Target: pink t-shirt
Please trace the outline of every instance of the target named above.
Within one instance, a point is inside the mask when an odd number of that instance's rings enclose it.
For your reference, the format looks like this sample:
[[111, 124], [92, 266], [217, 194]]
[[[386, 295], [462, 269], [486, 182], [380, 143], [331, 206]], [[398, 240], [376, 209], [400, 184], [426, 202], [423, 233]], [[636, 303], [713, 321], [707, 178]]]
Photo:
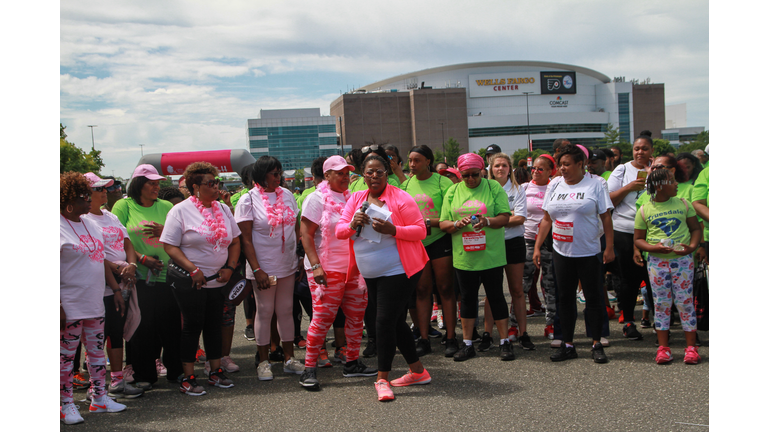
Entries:
[[[81, 216], [81, 218], [87, 219], [93, 222], [100, 227], [103, 236], [105, 259], [111, 262], [126, 261], [126, 255], [124, 245], [124, 241], [129, 238], [128, 232], [115, 215], [105, 209], [101, 209], [103, 215], [97, 215], [90, 213]], [[115, 294], [105, 282], [105, 291], [104, 296], [110, 296]]]
[[[236, 222], [252, 221], [252, 240], [259, 265], [268, 275], [282, 278], [294, 275], [298, 269], [298, 258], [296, 254], [296, 243], [295, 222], [298, 209], [295, 198], [287, 189], [281, 187], [284, 205], [286, 209], [285, 222], [273, 229], [269, 224], [265, 208], [258, 188], [253, 188], [238, 200], [235, 211], [235, 218]], [[276, 192], [266, 193], [270, 206], [276, 202]], [[253, 273], [249, 263], [246, 263], [246, 274], [248, 279], [254, 280]]]
[[[228, 257], [228, 248], [234, 238], [240, 235], [240, 231], [230, 210], [226, 205], [219, 205], [226, 227], [226, 237], [216, 241], [211, 226], [211, 222], [206, 220], [190, 198], [173, 207], [166, 217], [166, 223], [160, 238], [161, 243], [179, 247], [187, 258], [198, 267], [206, 278], [216, 273], [226, 264]], [[217, 288], [227, 284], [213, 280], [207, 282], [203, 288]], [[204, 212], [209, 213], [211, 220], [213, 217], [213, 208], [205, 208]]]
[[535, 239], [539, 229], [539, 225], [544, 215], [542, 208], [547, 185], [539, 186], [532, 182], [530, 182], [523, 185], [522, 186], [525, 190], [527, 206], [527, 218], [524, 224], [525, 230], [524, 239], [536, 240]]
[[88, 219], [81, 218], [81, 222], [72, 222], [60, 215], [60, 300], [68, 321], [103, 317], [105, 313], [103, 299], [105, 279], [104, 259], [105, 257], [103, 239], [100, 227]]
[[[346, 273], [348, 268], [349, 252], [348, 240], [341, 240], [336, 237], [335, 232], [335, 228], [341, 214], [331, 211], [330, 218], [330, 225], [329, 238], [323, 241], [322, 236], [322, 228], [321, 223], [324, 207], [324, 200], [321, 192], [316, 190], [305, 199], [302, 206], [302, 217], [306, 218], [310, 221], [318, 225], [314, 237], [315, 246], [318, 256], [321, 260], [322, 267], [326, 271], [332, 271], [342, 273]], [[340, 204], [342, 209], [346, 204], [343, 194], [331, 191], [331, 195], [334, 201]], [[311, 265], [308, 258], [305, 255], [304, 264], [304, 269], [311, 272]], [[323, 251], [330, 247], [330, 253], [327, 254], [328, 258], [328, 262], [323, 261]]]

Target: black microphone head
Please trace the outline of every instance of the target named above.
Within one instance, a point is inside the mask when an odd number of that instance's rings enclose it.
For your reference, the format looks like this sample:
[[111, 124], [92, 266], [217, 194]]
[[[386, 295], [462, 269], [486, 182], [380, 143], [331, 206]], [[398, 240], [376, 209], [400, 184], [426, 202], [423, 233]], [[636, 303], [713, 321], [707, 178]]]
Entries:
[[363, 213], [364, 212], [369, 208], [370, 204], [368, 201], [365, 201], [362, 205], [361, 209], [362, 209]]

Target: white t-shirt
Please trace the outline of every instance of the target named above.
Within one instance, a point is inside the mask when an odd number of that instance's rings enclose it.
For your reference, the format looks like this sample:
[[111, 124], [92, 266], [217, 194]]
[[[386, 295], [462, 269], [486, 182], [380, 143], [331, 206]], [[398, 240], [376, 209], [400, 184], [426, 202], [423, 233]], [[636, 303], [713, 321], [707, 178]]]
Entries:
[[[115, 215], [105, 209], [101, 209], [103, 215], [97, 215], [90, 213], [80, 216], [91, 221], [92, 221], [101, 228], [102, 235], [103, 235], [105, 259], [111, 262], [126, 261], [126, 255], [124, 247], [124, 241], [129, 238], [128, 232]], [[111, 296], [115, 294], [110, 287], [105, 283], [105, 291], [104, 296]]]
[[[323, 216], [324, 204], [322, 193], [318, 190], [307, 196], [302, 205], [302, 214], [301, 216], [318, 225], [314, 237], [315, 248], [324, 270], [343, 273], [347, 273], [349, 261], [349, 245], [348, 240], [339, 240], [335, 234], [335, 228], [341, 215], [328, 209], [330, 212], [330, 237], [323, 242], [321, 221]], [[334, 201], [341, 205], [342, 211], [346, 203], [346, 201], [343, 194], [330, 190], [331, 196]], [[311, 265], [307, 256], [305, 254], [304, 263], [304, 269], [311, 272]], [[329, 250], [327, 263], [323, 261], [323, 250]]]
[[[405, 273], [399, 254], [396, 243], [396, 239], [392, 236], [387, 234], [381, 234], [381, 240], [378, 244], [362, 237], [357, 237], [353, 236], [355, 257], [358, 268], [361, 274], [365, 278], [374, 278], [386, 276], [392, 276]], [[381, 209], [388, 211], [388, 207], [385, 202]], [[391, 223], [391, 214], [387, 219]]]
[[[608, 193], [608, 189], [607, 182], [604, 178], [600, 176], [594, 175], [588, 172], [584, 172], [584, 176], [590, 178], [595, 179], [601, 183], [608, 194], [609, 200], [607, 204], [608, 208], [613, 208], [613, 204], [610, 200], [610, 194]], [[604, 233], [604, 228], [601, 218], [599, 221], [599, 236], [602, 237]], [[553, 179], [550, 183], [559, 182], [563, 180], [562, 175]]]
[[[636, 192], [629, 192], [621, 202], [615, 208], [612, 218], [614, 230], [620, 232], [634, 234], [634, 223], [636, 212], [636, 202], [642, 194], [647, 193], [644, 189]], [[611, 174], [607, 182], [609, 193], [615, 192], [633, 181], [637, 180], [637, 175], [640, 170], [634, 167], [631, 161], [617, 167]]]
[[[204, 276], [211, 276], [219, 271], [227, 263], [228, 255], [228, 248], [234, 238], [240, 235], [240, 231], [228, 206], [219, 203], [219, 208], [222, 212], [227, 232], [225, 237], [216, 243], [210, 222], [205, 219], [191, 199], [187, 199], [173, 207], [166, 217], [166, 223], [160, 238], [161, 243], [179, 247], [187, 258], [200, 269]], [[203, 288], [217, 288], [227, 284], [213, 280], [207, 282]], [[206, 208], [203, 210], [213, 218], [213, 208]]]
[[597, 179], [585, 176], [577, 185], [569, 185], [563, 180], [550, 182], [546, 192], [542, 209], [548, 212], [552, 221], [552, 235], [554, 242], [554, 250], [561, 255], [569, 257], [580, 257], [593, 256], [601, 252], [600, 237], [600, 216], [612, 208], [610, 198], [607, 191]]
[[[514, 187], [512, 182], [509, 178], [507, 182], [503, 187], [508, 197], [510, 209], [513, 211], [515, 216], [522, 216], [527, 219], [527, 208], [525, 191], [519, 185]], [[505, 240], [511, 239], [517, 237], [523, 236], [525, 231], [524, 224], [513, 227], [505, 228]]]
[[533, 183], [532, 181], [523, 185], [522, 186], [525, 191], [525, 195], [527, 203], [527, 217], [524, 225], [525, 231], [524, 235], [525, 239], [535, 240], [539, 229], [539, 225], [544, 216], [544, 212], [542, 209], [544, 198], [548, 185], [544, 185], [540, 186]]
[[[296, 245], [295, 222], [298, 209], [294, 196], [286, 189], [281, 187], [284, 206], [286, 207], [285, 224], [278, 225], [274, 230], [270, 226], [264, 205], [258, 188], [253, 188], [239, 199], [235, 211], [235, 219], [237, 223], [247, 221], [253, 222], [252, 231], [252, 240], [259, 264], [262, 270], [270, 276], [282, 278], [294, 275], [298, 269], [298, 258], [296, 254]], [[248, 279], [254, 280], [253, 273], [249, 263], [246, 263], [246, 274]], [[271, 206], [276, 202], [276, 193], [266, 193]], [[282, 239], [284, 235], [284, 243]]]
[[60, 215], [60, 300], [68, 320], [88, 319], [101, 317], [105, 315], [103, 297], [105, 278], [104, 258], [105, 258], [103, 239], [100, 227], [88, 219], [81, 218], [81, 222], [72, 222]]

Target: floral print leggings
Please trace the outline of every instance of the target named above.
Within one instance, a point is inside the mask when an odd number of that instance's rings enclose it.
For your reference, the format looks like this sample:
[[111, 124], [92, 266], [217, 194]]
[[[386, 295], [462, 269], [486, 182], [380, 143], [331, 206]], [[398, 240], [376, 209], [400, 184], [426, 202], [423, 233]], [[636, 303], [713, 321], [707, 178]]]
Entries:
[[65, 329], [60, 331], [60, 390], [61, 402], [65, 404], [73, 402], [73, 363], [76, 350], [82, 338], [88, 357], [88, 369], [93, 396], [97, 399], [106, 394], [105, 388], [106, 382], [106, 371], [104, 347], [104, 317], [66, 321]]
[[656, 330], [667, 331], [670, 327], [671, 308], [673, 302], [677, 305], [683, 330], [688, 332], [697, 330], [697, 326], [693, 295], [694, 263], [691, 254], [685, 256], [664, 259], [652, 255], [648, 255], [648, 270], [651, 287], [653, 293], [655, 309], [655, 324]]

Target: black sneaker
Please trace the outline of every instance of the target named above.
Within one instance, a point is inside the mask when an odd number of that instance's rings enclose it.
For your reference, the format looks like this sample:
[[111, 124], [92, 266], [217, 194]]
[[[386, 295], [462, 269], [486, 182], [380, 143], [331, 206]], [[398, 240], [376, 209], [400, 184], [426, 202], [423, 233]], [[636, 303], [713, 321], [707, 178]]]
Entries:
[[369, 337], [367, 342], [366, 347], [362, 353], [364, 358], [369, 358], [374, 357], [377, 355], [377, 351], [375, 339]]
[[247, 325], [244, 331], [244, 336], [247, 340], [251, 341], [255, 341], [255, 337], [253, 325]]
[[469, 346], [462, 342], [461, 346], [458, 350], [453, 357], [455, 362], [459, 362], [468, 360], [468, 359], [477, 356], [473, 345], [469, 345]]
[[650, 328], [651, 326], [651, 324], [649, 320], [647, 319], [641, 319], [641, 328]]
[[515, 357], [512, 345], [508, 340], [507, 343], [501, 344], [500, 347], [500, 357], [502, 361], [508, 361], [515, 360]]
[[526, 333], [528, 332], [523, 332], [523, 333], [519, 338], [519, 342], [522, 348], [526, 350], [535, 350], [535, 346], [532, 342], [530, 336]]
[[604, 352], [603, 347], [601, 343], [597, 342], [592, 348], [592, 357], [595, 363], [607, 363], [608, 359]]
[[272, 351], [269, 355], [269, 360], [275, 362], [283, 362], [285, 359], [284, 352], [281, 346], [278, 345], [275, 351]]
[[550, 356], [551, 361], [556, 362], [562, 361], [570, 359], [574, 359], [578, 357], [575, 347], [567, 347], [565, 343], [563, 342], [560, 347], [555, 353]]
[[627, 323], [623, 328], [623, 333], [625, 337], [631, 340], [642, 340], [643, 336], [637, 329], [634, 323]]
[[473, 343], [480, 343], [482, 340], [476, 328], [473, 329], [472, 339]]
[[459, 349], [457, 339], [455, 338], [451, 338], [453, 339], [447, 339], [445, 345], [445, 357], [452, 357], [457, 353]]
[[365, 377], [376, 376], [379, 371], [375, 368], [368, 367], [359, 360], [352, 361], [347, 361], [343, 368], [343, 377]]
[[493, 339], [489, 332], [484, 332], [480, 343], [477, 349], [477, 351], [482, 352], [486, 352], [493, 347]]
[[432, 352], [430, 341], [427, 339], [423, 339], [419, 338], [416, 342], [416, 352], [419, 357], [420, 357], [427, 354]]
[[316, 376], [316, 368], [305, 368], [304, 372], [301, 375], [299, 382], [301, 386], [311, 390], [314, 389], [319, 389], [319, 382]]
[[436, 329], [430, 326], [428, 332], [428, 337], [431, 338], [435, 338], [442, 337], [443, 335], [443, 333]]
[[415, 342], [420, 336], [420, 330], [414, 325], [411, 326], [412, 334]]

